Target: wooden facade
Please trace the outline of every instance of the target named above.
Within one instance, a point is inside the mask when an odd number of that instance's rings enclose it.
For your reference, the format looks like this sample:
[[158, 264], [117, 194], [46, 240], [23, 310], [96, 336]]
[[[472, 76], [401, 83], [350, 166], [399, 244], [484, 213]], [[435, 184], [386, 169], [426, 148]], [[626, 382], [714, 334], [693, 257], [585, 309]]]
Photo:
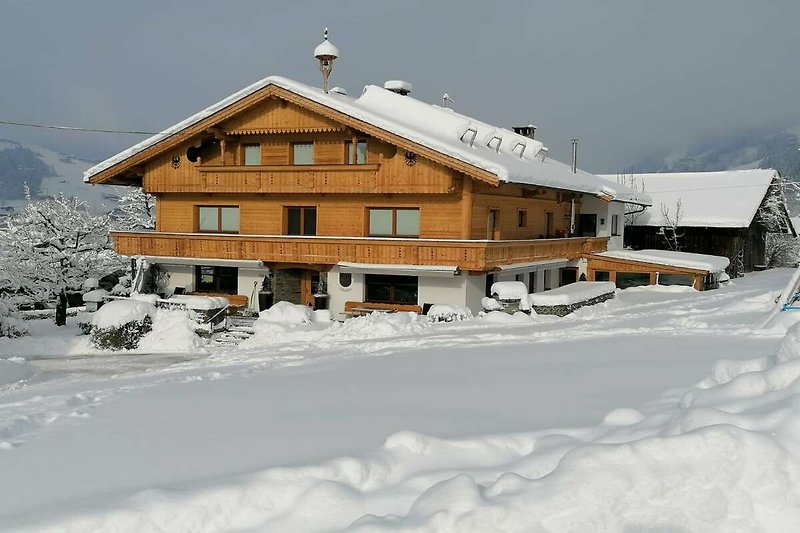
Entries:
[[[681, 235], [681, 250], [685, 252], [696, 253], [726, 257], [730, 260], [729, 274], [734, 277], [753, 270], [766, 262], [765, 244], [766, 231], [755, 219], [748, 228], [683, 227], [679, 229]], [[625, 230], [625, 245], [635, 249], [667, 249], [667, 243], [657, 227], [645, 226], [628, 226]]]
[[[113, 232], [118, 254], [207, 259], [257, 260], [274, 267], [295, 267], [325, 270], [342, 261], [373, 264], [448, 265], [475, 273], [490, 272], [503, 265], [559, 258], [576, 259], [607, 249], [607, 238], [567, 238], [573, 207], [578, 218], [583, 201], [580, 193], [500, 182], [493, 174], [275, 86], [268, 86], [91, 177], [94, 183], [141, 183], [144, 190], [156, 196], [156, 231], [147, 233]], [[379, 209], [418, 211], [418, 225], [412, 239], [407, 235], [377, 238], [370, 235], [370, 213]], [[202, 231], [199, 213], [209, 207], [234, 208], [238, 231], [222, 234]], [[313, 234], [291, 235], [289, 212], [299, 209], [314, 211]]]
[[[691, 279], [691, 286], [698, 290], [706, 289], [706, 283], [709, 272], [702, 270], [649, 263], [599, 256], [588, 256], [587, 277], [588, 281], [611, 281], [617, 283], [619, 273], [625, 273], [646, 274], [648, 285], [656, 285], [659, 281], [659, 276], [663, 274], [685, 276]], [[598, 274], [602, 272], [608, 276], [601, 279]]]

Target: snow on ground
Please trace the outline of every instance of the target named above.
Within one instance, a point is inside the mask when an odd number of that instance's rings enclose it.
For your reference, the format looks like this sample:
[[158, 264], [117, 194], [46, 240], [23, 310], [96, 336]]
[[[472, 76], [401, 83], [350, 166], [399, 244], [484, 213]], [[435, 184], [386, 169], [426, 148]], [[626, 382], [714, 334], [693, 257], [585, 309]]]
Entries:
[[[774, 271], [751, 275], [705, 294], [658, 287], [619, 291], [616, 298], [562, 318], [540, 317], [500, 325], [484, 318], [438, 324], [412, 314], [375, 315], [332, 324], [271, 324], [240, 347], [203, 353], [99, 355], [40, 359], [22, 339], [0, 341], [1, 356], [25, 355], [34, 375], [0, 389], [0, 529], [18, 531], [471, 531], [584, 531], [588, 530], [731, 531], [793, 531], [800, 525], [796, 382], [800, 376], [800, 330], [788, 328], [800, 315], [788, 315], [768, 330], [757, 329], [792, 272]], [[34, 330], [59, 338], [52, 328], [33, 323]], [[61, 345], [72, 351], [65, 329]]]

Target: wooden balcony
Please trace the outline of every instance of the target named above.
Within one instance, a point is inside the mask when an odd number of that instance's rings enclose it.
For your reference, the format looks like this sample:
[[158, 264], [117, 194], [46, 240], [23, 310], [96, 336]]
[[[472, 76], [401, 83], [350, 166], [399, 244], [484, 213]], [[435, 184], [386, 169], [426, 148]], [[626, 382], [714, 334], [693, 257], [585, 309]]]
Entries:
[[[149, 181], [147, 185], [148, 192], [155, 193], [180, 192], [199, 193], [350, 193], [354, 192], [373, 193], [400, 193], [409, 192], [409, 184], [390, 178], [387, 173], [379, 172], [381, 165], [377, 164], [365, 165], [318, 165], [298, 166], [286, 165], [264, 166], [218, 166], [196, 165], [197, 175], [165, 175]], [[448, 193], [453, 184], [450, 179], [431, 184], [425, 183], [423, 192], [438, 193]]]
[[285, 236], [144, 232], [112, 232], [116, 252], [122, 255], [137, 255], [207, 259], [235, 259], [258, 260], [266, 262], [332, 265], [341, 261], [361, 263], [439, 266], [443, 265], [456, 266], [462, 270], [487, 271], [503, 265], [559, 258], [575, 259], [588, 254], [607, 250], [607, 237], [550, 239], [507, 241], [357, 238], [316, 236], [312, 237]]

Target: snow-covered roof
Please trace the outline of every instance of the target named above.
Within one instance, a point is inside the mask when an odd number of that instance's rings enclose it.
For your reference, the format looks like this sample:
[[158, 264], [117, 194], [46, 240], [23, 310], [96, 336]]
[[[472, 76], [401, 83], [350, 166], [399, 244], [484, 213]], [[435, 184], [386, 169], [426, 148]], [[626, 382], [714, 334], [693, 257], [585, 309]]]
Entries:
[[693, 253], [646, 249], [648, 250], [621, 250], [609, 251], [595, 254], [597, 256], [669, 266], [714, 272], [723, 272], [728, 266], [730, 261], [727, 257]]
[[[778, 171], [771, 169], [752, 169], [711, 172], [662, 173], [637, 173], [632, 175], [636, 186], [643, 189], [651, 198], [654, 206], [633, 219], [632, 226], [663, 226], [665, 222], [661, 209], [662, 204], [669, 210], [671, 216], [675, 216], [677, 201], [681, 201], [681, 214], [678, 225], [682, 227], [713, 227], [744, 228], [750, 225], [773, 179], [778, 178]], [[617, 175], [605, 175], [601, 177], [616, 183]]]
[[452, 110], [420, 101], [373, 85], [367, 86], [359, 97], [355, 98], [346, 95], [325, 93], [320, 89], [281, 77], [274, 76], [265, 78], [216, 103], [181, 122], [102, 162], [86, 171], [84, 178], [88, 182], [91, 177], [139, 153], [230, 106], [257, 91], [273, 85], [427, 148], [493, 174], [502, 182], [525, 184], [587, 193], [615, 200], [646, 205], [651, 204], [648, 195], [608, 181], [581, 170], [573, 173], [570, 166], [540, 155], [544, 146], [541, 142], [460, 114]]

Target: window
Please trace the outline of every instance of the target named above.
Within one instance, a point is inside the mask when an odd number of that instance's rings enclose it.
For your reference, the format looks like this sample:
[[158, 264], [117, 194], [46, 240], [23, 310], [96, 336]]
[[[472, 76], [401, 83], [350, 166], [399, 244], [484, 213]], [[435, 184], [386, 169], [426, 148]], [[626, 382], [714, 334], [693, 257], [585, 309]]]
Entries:
[[415, 208], [370, 208], [368, 213], [369, 219], [369, 235], [374, 236], [397, 237], [419, 237], [420, 219], [419, 209]]
[[292, 165], [314, 165], [314, 147], [313, 143], [296, 143], [292, 145], [293, 160]]
[[550, 290], [551, 286], [551, 270], [544, 270], [543, 277], [543, 290], [546, 291]]
[[233, 206], [198, 206], [198, 232], [223, 233], [239, 233], [239, 207]]
[[347, 288], [351, 286], [352, 282], [352, 273], [340, 272], [338, 280], [340, 287]]
[[520, 273], [515, 275], [515, 281], [524, 283], [524, 274]]
[[261, 148], [260, 144], [243, 144], [244, 162], [244, 166], [256, 166], [261, 165]]
[[345, 142], [346, 148], [346, 160], [347, 164], [365, 165], [367, 161], [367, 141], [360, 140], [355, 143], [348, 141]]
[[610, 281], [610, 275], [609, 271], [595, 271], [594, 276], [594, 281]]
[[286, 235], [300, 235], [311, 236], [316, 235], [317, 210], [316, 207], [286, 207], [287, 218]]
[[518, 213], [518, 227], [523, 228], [527, 227], [527, 210], [519, 210]]
[[493, 284], [495, 279], [494, 274], [487, 274], [485, 280], [485, 296], [488, 297], [492, 297], [491, 288]]
[[228, 294], [237, 294], [238, 290], [238, 269], [233, 267], [224, 267], [200, 265], [196, 266], [195, 277], [195, 290], [198, 292], [216, 292]]
[[614, 236], [618, 236], [620, 235], [619, 230], [619, 215], [615, 214], [614, 213], [611, 217], [611, 235]]
[[679, 274], [659, 273], [658, 280], [658, 284], [668, 286], [672, 285], [693, 286], [694, 282], [693, 276], [689, 274]]
[[553, 234], [554, 226], [554, 219], [553, 212], [548, 211], [546, 214], [546, 219], [545, 223], [546, 231], [546, 237], [551, 238]]
[[365, 297], [365, 302], [400, 304], [417, 304], [418, 298], [418, 278], [414, 276], [382, 275], [367, 274], [365, 277], [365, 284], [366, 288]]
[[529, 273], [528, 278], [528, 289], [530, 293], [532, 293], [536, 292], [536, 281], [537, 273], [538, 272], [534, 271]]
[[624, 289], [629, 287], [644, 286], [649, 285], [650, 279], [650, 274], [646, 272], [642, 273], [638, 272], [617, 272], [616, 277], [616, 286], [620, 289]]
[[577, 282], [578, 279], [577, 268], [570, 267], [560, 268], [560, 286], [565, 286]]
[[580, 214], [578, 220], [578, 234], [582, 237], [593, 237], [597, 235], [597, 214]]

